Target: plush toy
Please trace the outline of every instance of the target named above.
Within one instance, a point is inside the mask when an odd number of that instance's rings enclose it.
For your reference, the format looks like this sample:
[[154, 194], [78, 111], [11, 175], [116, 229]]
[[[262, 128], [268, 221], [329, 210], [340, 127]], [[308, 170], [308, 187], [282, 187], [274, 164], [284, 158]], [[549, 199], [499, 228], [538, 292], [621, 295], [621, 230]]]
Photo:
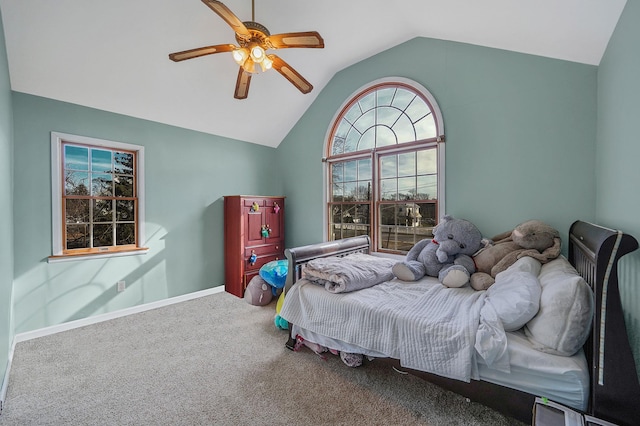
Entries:
[[538, 220], [530, 220], [516, 226], [512, 231], [508, 231], [493, 237], [493, 244], [486, 247], [474, 256], [474, 260], [477, 272], [471, 275], [471, 286], [476, 290], [487, 290], [495, 281], [496, 275], [505, 270], [519, 259], [526, 256], [532, 257], [544, 264], [560, 255], [561, 243], [559, 232], [550, 226]]
[[283, 330], [287, 330], [289, 325], [285, 319], [280, 316], [280, 312], [282, 308], [284, 301], [286, 293], [282, 292], [279, 297], [276, 304], [276, 313], [274, 317], [274, 323], [277, 328]]
[[395, 276], [404, 281], [416, 281], [426, 275], [437, 277], [442, 284], [448, 287], [461, 287], [469, 282], [470, 275], [475, 272], [474, 262], [471, 256], [481, 248], [482, 242], [482, 235], [474, 224], [464, 219], [457, 219], [447, 215], [438, 224], [433, 230], [433, 239], [422, 240], [415, 244], [406, 255], [406, 260], [395, 264], [392, 269]]
[[263, 306], [269, 304], [272, 300], [272, 287], [258, 275], [253, 277], [245, 289], [244, 298], [249, 304], [257, 306]]

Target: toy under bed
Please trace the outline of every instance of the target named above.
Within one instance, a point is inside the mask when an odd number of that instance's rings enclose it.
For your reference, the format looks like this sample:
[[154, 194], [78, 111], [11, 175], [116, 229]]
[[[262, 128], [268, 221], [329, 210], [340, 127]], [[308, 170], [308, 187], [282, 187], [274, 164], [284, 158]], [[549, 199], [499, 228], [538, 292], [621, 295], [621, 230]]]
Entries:
[[[637, 242], [631, 236], [583, 222], [575, 222], [570, 233], [569, 258], [576, 271], [565, 258], [556, 259], [564, 265], [541, 267], [560, 269], [589, 284], [588, 291], [594, 302], [587, 332], [592, 329], [598, 338], [589, 337], [585, 346], [570, 356], [550, 353], [524, 333], [524, 328], [505, 332], [508, 367], [494, 360], [490, 367], [473, 347], [473, 328], [463, 340], [471, 340], [472, 348], [465, 347], [458, 355], [458, 342], [454, 343], [453, 362], [462, 365], [441, 369], [439, 357], [446, 358], [449, 353], [430, 353], [431, 360], [424, 363], [409, 356], [439, 343], [437, 335], [448, 335], [452, 332], [446, 328], [426, 333], [436, 335], [423, 337], [405, 329], [404, 319], [381, 326], [391, 307], [409, 312], [425, 289], [438, 287], [445, 291], [465, 289], [445, 289], [435, 278], [426, 277], [419, 282], [408, 284], [396, 279], [352, 292], [332, 293], [321, 286], [304, 278], [303, 270], [309, 261], [320, 257], [343, 256], [354, 253], [368, 253], [368, 238], [360, 237], [286, 250], [289, 261], [290, 279], [281, 315], [290, 322], [290, 337], [287, 347], [292, 347], [295, 336], [335, 350], [363, 354], [376, 359], [372, 362], [388, 362], [395, 368], [411, 372], [521, 420], [530, 421], [535, 396], [541, 396], [587, 413], [622, 424], [633, 424], [639, 415], [629, 406], [640, 396], [640, 391], [622, 317], [618, 292], [616, 267], [619, 257], [637, 248]], [[403, 340], [421, 340], [417, 348], [399, 349]], [[478, 311], [481, 302], [460, 306], [463, 311]], [[408, 306], [393, 302], [394, 297], [411, 301]], [[444, 308], [443, 319], [454, 316]], [[462, 321], [472, 322], [476, 314], [472, 312], [471, 319]], [[595, 288], [595, 298], [590, 294], [591, 288]], [[468, 288], [469, 293], [480, 293]], [[439, 306], [429, 308], [437, 311]]]

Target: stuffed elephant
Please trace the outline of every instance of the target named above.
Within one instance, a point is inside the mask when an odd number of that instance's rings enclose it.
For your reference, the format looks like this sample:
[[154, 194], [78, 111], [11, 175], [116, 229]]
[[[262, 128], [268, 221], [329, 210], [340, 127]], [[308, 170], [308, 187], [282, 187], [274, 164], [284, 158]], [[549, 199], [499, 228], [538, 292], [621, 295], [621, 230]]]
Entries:
[[416, 243], [407, 254], [405, 261], [396, 263], [392, 269], [395, 276], [404, 281], [416, 281], [426, 275], [437, 277], [442, 284], [448, 287], [461, 287], [468, 283], [470, 277], [476, 270], [471, 256], [481, 248], [482, 242], [482, 235], [475, 225], [467, 220], [454, 218], [446, 215], [433, 230], [434, 239], [425, 239]]
[[493, 237], [493, 244], [480, 251], [473, 257], [477, 270], [471, 277], [471, 286], [476, 290], [487, 290], [495, 281], [496, 275], [505, 270], [519, 259], [526, 256], [532, 257], [543, 263], [558, 257], [561, 251], [561, 240], [558, 231], [545, 223], [538, 220], [530, 220], [517, 225], [512, 231], [508, 231]]

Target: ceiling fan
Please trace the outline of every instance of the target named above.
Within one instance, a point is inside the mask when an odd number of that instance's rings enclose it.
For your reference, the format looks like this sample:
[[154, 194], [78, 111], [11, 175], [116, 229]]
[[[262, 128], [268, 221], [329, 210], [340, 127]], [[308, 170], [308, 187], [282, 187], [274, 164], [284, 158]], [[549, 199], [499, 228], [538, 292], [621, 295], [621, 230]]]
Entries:
[[232, 52], [233, 58], [240, 66], [237, 78], [234, 96], [237, 100], [247, 98], [252, 74], [273, 68], [288, 80], [303, 93], [308, 93], [314, 88], [305, 78], [292, 67], [278, 56], [274, 54], [267, 54], [266, 51], [270, 49], [295, 48], [324, 48], [324, 40], [317, 31], [286, 33], [271, 35], [267, 28], [254, 20], [255, 1], [252, 0], [252, 20], [243, 22], [228, 8], [221, 1], [211, 0], [201, 0], [205, 4], [223, 19], [234, 31], [238, 45], [230, 44], [221, 44], [197, 48], [169, 54], [169, 58], [176, 62], [207, 55], [225, 52]]

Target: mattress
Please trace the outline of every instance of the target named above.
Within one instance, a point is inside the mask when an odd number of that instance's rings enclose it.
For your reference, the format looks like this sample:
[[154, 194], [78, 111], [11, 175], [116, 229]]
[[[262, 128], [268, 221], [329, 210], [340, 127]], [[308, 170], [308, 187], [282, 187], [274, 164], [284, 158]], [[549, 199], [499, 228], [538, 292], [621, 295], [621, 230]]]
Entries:
[[[477, 360], [477, 369], [474, 375], [474, 379], [481, 380], [528, 393], [537, 396], [544, 397], [570, 407], [583, 411], [587, 409], [589, 394], [589, 381], [588, 368], [585, 356], [582, 350], [570, 357], [560, 356], [541, 352], [534, 349], [529, 341], [521, 331], [507, 333], [511, 372], [507, 373], [487, 367], [479, 356]], [[390, 357], [386, 354], [374, 351], [315, 333], [297, 326], [292, 325], [292, 335], [298, 335], [311, 342], [333, 349], [350, 353], [360, 353], [373, 358], [379, 358]]]

